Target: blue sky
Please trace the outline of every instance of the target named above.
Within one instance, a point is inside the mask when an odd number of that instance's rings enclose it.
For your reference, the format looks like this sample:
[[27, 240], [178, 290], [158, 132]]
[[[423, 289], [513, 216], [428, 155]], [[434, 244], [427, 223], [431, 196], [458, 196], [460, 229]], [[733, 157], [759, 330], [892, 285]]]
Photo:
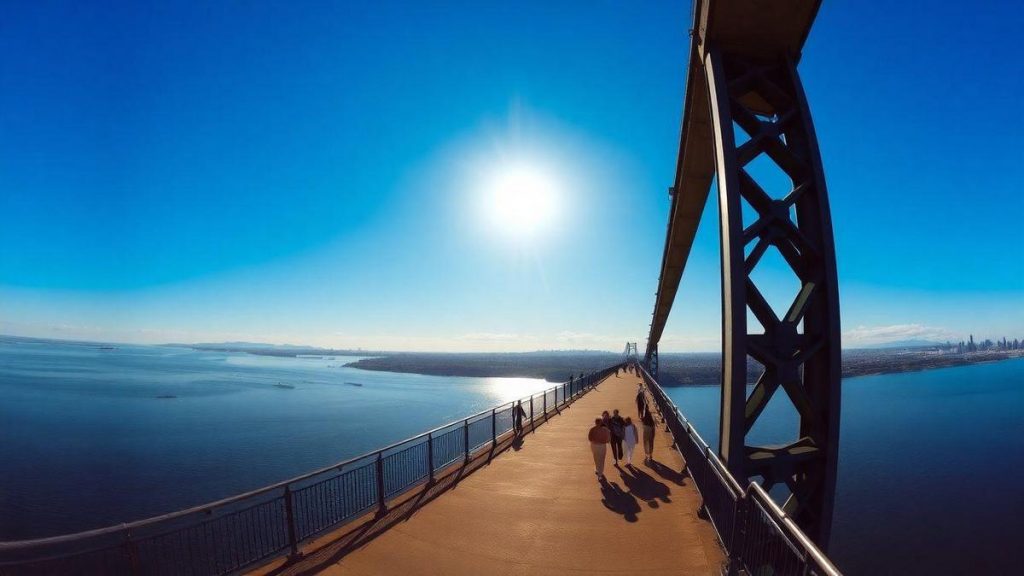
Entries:
[[[24, 2], [6, 6], [0, 70], [0, 333], [135, 342], [244, 340], [349, 347], [426, 350], [620, 349], [627, 339], [644, 342], [656, 285], [676, 154], [687, 49], [689, 3], [375, 3], [371, 5], [268, 3], [146, 6]], [[895, 339], [1024, 336], [1024, 267], [1019, 232], [1024, 215], [1024, 153], [1018, 109], [1024, 81], [1014, 58], [1024, 10], [1019, 2], [989, 2], [983, 11], [961, 2], [897, 3], [824, 2], [800, 67], [822, 148], [833, 211], [841, 287], [844, 345], [855, 346]], [[720, 347], [717, 217], [712, 197], [661, 349], [711, 351]], [[491, 218], [495, 185], [523, 167], [541, 176], [554, 202], [549, 217], [530, 234], [498, 229]], [[794, 283], [771, 258], [758, 273], [771, 298], [784, 303]]]

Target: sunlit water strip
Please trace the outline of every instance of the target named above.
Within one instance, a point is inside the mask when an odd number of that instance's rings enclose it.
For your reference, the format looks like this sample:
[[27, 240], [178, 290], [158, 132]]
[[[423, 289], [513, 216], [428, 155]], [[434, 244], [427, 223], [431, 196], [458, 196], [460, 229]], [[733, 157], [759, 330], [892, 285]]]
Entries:
[[323, 467], [546, 388], [552, 385], [540, 379], [444, 377], [365, 371], [342, 366], [354, 357], [276, 357], [158, 347], [119, 346], [112, 350], [86, 345], [0, 341], [0, 539], [18, 539], [70, 532], [147, 517], [225, 497]]

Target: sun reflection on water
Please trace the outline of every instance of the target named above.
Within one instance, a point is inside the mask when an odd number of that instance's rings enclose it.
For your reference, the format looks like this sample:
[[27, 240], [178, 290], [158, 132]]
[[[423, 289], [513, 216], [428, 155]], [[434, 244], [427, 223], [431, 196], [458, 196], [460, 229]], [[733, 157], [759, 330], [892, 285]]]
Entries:
[[501, 378], [496, 377], [484, 379], [486, 392], [498, 403], [503, 403], [524, 398], [534, 393], [541, 392], [546, 389], [554, 387], [555, 383], [533, 378]]

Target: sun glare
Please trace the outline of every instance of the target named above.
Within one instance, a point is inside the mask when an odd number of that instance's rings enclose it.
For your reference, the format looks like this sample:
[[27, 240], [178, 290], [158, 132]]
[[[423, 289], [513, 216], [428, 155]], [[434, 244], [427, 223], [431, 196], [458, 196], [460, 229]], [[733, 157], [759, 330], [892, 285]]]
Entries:
[[552, 225], [557, 214], [559, 190], [555, 179], [538, 167], [526, 165], [505, 166], [496, 172], [487, 187], [485, 200], [488, 219], [493, 228], [513, 238], [524, 239], [533, 238]]

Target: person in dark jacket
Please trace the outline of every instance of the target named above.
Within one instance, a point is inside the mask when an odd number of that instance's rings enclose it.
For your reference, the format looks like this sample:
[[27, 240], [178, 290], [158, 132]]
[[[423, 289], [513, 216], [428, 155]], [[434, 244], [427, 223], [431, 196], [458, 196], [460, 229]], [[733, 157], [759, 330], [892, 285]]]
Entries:
[[643, 440], [645, 455], [645, 462], [652, 460], [654, 447], [655, 426], [655, 422], [652, 411], [646, 406], [642, 414], [641, 420], [643, 427]]
[[646, 408], [647, 404], [646, 396], [645, 396], [643, 384], [639, 384], [637, 393], [636, 398], [637, 414], [642, 416]]
[[619, 415], [619, 410], [615, 409], [609, 423], [609, 427], [611, 434], [611, 441], [614, 465], [618, 466], [619, 460], [623, 460], [623, 440], [625, 436], [625, 420]]
[[522, 405], [522, 401], [520, 399], [514, 409], [513, 416], [514, 414], [514, 431], [516, 436], [523, 434], [523, 420], [525, 419], [526, 415], [525, 411]]

